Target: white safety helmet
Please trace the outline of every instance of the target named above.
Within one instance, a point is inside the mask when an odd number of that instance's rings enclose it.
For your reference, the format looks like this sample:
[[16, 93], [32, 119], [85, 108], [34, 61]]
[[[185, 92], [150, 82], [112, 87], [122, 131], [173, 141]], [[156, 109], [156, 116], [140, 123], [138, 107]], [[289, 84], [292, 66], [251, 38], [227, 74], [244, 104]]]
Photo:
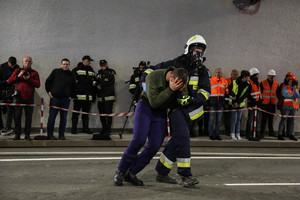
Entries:
[[268, 71], [268, 75], [275, 76], [276, 76], [276, 73], [274, 69], [272, 69]]
[[188, 54], [191, 51], [192, 47], [198, 46], [202, 48], [203, 50], [203, 54], [205, 50], [207, 45], [206, 44], [205, 39], [200, 35], [195, 35], [193, 36], [186, 42], [185, 46], [185, 50], [184, 54]]
[[255, 75], [253, 74], [258, 74], [259, 72], [260, 71], [256, 68], [252, 68], [248, 71], [250, 72], [250, 76]]

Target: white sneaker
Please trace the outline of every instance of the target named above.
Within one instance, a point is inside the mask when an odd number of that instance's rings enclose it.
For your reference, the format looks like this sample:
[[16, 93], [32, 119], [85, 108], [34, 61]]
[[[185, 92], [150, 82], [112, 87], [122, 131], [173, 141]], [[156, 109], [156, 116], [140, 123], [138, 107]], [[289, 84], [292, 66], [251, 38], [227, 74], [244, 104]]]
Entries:
[[4, 136], [8, 136], [12, 134], [13, 133], [13, 129], [9, 129], [5, 131], [2, 131], [1, 135]]
[[231, 133], [230, 136], [231, 136], [231, 140], [236, 141], [238, 139], [236, 138], [234, 133]]
[[242, 140], [242, 137], [241, 139], [240, 134], [237, 134], [237, 140]]

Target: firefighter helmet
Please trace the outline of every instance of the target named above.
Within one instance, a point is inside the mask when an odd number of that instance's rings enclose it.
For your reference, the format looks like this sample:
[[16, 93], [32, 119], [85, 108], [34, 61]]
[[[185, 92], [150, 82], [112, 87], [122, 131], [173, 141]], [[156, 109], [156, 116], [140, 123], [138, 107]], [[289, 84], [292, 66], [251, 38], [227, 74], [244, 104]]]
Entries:
[[192, 53], [191, 52], [191, 51], [193, 48], [194, 47], [198, 47], [202, 49], [204, 54], [204, 52], [207, 46], [206, 43], [205, 39], [200, 35], [195, 35], [193, 36], [186, 42], [185, 46], [185, 50], [184, 54]]

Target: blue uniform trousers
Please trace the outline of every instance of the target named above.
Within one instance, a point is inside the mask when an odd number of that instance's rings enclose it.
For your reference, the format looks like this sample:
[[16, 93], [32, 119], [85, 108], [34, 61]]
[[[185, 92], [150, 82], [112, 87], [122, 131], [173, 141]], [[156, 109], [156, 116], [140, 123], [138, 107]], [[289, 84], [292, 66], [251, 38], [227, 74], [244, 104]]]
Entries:
[[[160, 148], [166, 135], [167, 131], [167, 119], [166, 110], [160, 111], [154, 110], [146, 103], [140, 100], [137, 105], [135, 110], [134, 121], [133, 138], [131, 142], [124, 153], [119, 164], [118, 169], [119, 171], [124, 172], [130, 171], [134, 174], [136, 174], [142, 170], [145, 166], [149, 164], [151, 160], [156, 154]], [[143, 151], [139, 155], [138, 153], [145, 143], [148, 137], [148, 141]]]
[[189, 124], [192, 122], [187, 114], [180, 107], [169, 113], [170, 124], [170, 128], [172, 136], [165, 148], [156, 166], [156, 171], [163, 175], [168, 175], [173, 166], [173, 162], [177, 162], [177, 174], [184, 176], [191, 176], [190, 159], [191, 156], [190, 151], [190, 145]]

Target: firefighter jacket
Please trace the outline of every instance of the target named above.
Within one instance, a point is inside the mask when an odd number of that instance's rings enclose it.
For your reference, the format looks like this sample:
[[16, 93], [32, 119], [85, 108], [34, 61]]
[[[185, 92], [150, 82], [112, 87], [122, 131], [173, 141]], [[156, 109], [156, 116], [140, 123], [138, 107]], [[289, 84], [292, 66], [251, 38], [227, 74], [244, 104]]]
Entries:
[[[243, 82], [242, 81], [240, 77], [236, 80], [233, 80], [231, 85], [229, 87], [229, 105], [234, 105], [232, 104], [237, 103], [239, 106], [239, 108], [244, 108], [244, 107], [246, 103], [246, 98], [250, 92], [251, 87], [251, 83], [249, 81]], [[235, 101], [234, 99], [233, 101], [233, 97], [236, 97]]]
[[228, 93], [229, 95], [228, 88], [228, 84], [226, 80], [224, 78], [220, 77], [221, 78], [216, 77], [212, 77], [211, 79], [210, 77], [211, 87], [211, 94], [209, 98], [209, 104], [214, 107], [221, 106], [223, 107], [225, 104], [225, 98], [227, 102], [228, 100]]
[[291, 86], [287, 85], [285, 86], [284, 87], [282, 93], [284, 97], [283, 105], [283, 109], [286, 108], [292, 108], [298, 110], [298, 102], [297, 98], [299, 98], [300, 97], [298, 89], [296, 87], [296, 91], [295, 89], [290, 87]]
[[276, 93], [278, 87], [278, 83], [277, 81], [273, 81], [271, 82], [267, 80], [263, 80], [260, 85], [262, 96], [262, 104], [272, 104], [276, 105], [277, 104], [277, 100]]
[[73, 74], [75, 75], [76, 81], [76, 96], [75, 100], [91, 101], [95, 100], [95, 94], [96, 78], [95, 73], [92, 67], [90, 66], [84, 66], [81, 61], [80, 63], [78, 63], [77, 67], [72, 70]]
[[190, 103], [186, 106], [184, 110], [187, 116], [189, 116], [190, 120], [195, 120], [199, 119], [204, 113], [203, 105], [209, 98], [211, 92], [211, 88], [209, 71], [204, 65], [196, 66], [191, 66], [191, 58], [187, 55], [183, 54], [175, 59], [160, 63], [154, 66], [147, 68], [143, 74], [141, 81], [144, 82], [146, 75], [157, 69], [165, 69], [172, 66], [176, 68], [180, 68], [180, 67], [184, 68], [188, 71], [189, 75], [189, 82], [187, 86], [188, 94], [191, 98]]
[[250, 86], [250, 92], [247, 97], [248, 99], [248, 101], [247, 106], [249, 107], [253, 107], [259, 104], [261, 100], [261, 92], [259, 84], [260, 83], [256, 80], [254, 80], [250, 78], [249, 81], [251, 85]]
[[130, 93], [134, 95], [133, 100], [138, 100], [140, 96], [141, 92], [141, 86], [140, 82], [141, 76], [143, 71], [142, 71], [138, 69], [134, 70], [134, 72], [132, 76], [131, 74], [129, 89]]
[[108, 68], [107, 68], [103, 70], [102, 69], [98, 71], [97, 78], [97, 85], [100, 85], [101, 89], [99, 90], [97, 87], [97, 92], [98, 102], [116, 101], [115, 100], [115, 77], [116, 73], [115, 70]]

